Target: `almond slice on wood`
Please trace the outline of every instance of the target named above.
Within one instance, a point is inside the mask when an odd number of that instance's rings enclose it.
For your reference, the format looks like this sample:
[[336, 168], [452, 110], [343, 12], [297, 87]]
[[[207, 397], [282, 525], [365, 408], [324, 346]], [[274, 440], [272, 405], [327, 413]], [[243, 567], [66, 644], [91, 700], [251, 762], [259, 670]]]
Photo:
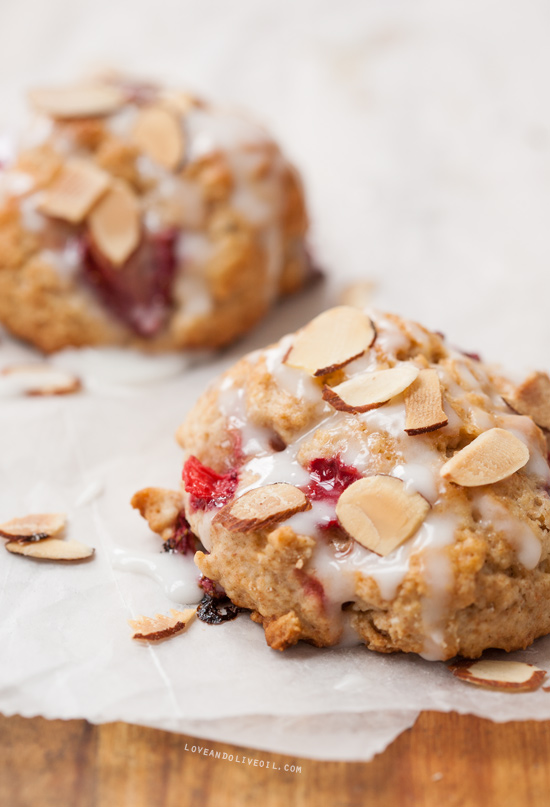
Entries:
[[390, 476], [376, 475], [360, 479], [351, 484], [340, 496], [336, 506], [336, 512], [339, 522], [349, 535], [364, 547], [381, 556], [388, 555], [414, 534], [421, 525], [430, 509], [430, 505], [419, 493], [407, 491], [401, 480]]
[[266, 528], [285, 520], [295, 514], [299, 512], [311, 509], [311, 504], [303, 492], [295, 486], [285, 483], [275, 483], [251, 490], [224, 507], [216, 516], [212, 522], [222, 524], [228, 530], [238, 532], [247, 532]]
[[183, 631], [196, 614], [196, 608], [191, 608], [180, 611], [172, 608], [169, 616], [158, 614], [154, 617], [139, 616], [137, 619], [127, 621], [134, 631], [132, 638], [140, 640], [155, 641], [161, 640], [177, 634]]
[[11, 392], [33, 396], [62, 395], [78, 392], [81, 388], [81, 383], [79, 379], [67, 371], [45, 363], [38, 364], [14, 365], [3, 368], [0, 374], [0, 387], [5, 386], [2, 379], [8, 384]]
[[353, 413], [362, 413], [381, 406], [408, 388], [415, 380], [419, 373], [419, 369], [411, 363], [404, 363], [392, 368], [365, 373], [332, 387], [324, 386], [322, 398], [338, 410]]
[[406, 411], [405, 432], [410, 435], [415, 435], [436, 430], [448, 424], [448, 419], [443, 409], [441, 386], [437, 371], [432, 369], [425, 369], [420, 371], [417, 378], [405, 392], [405, 403]]
[[66, 524], [66, 516], [62, 513], [55, 513], [51, 514], [34, 514], [22, 517], [16, 517], [0, 525], [0, 536], [11, 540], [24, 541], [39, 541], [56, 535], [63, 530]]
[[106, 191], [111, 181], [109, 175], [91, 162], [80, 158], [72, 158], [67, 161], [46, 191], [39, 205], [39, 210], [49, 216], [59, 218], [74, 224], [79, 223], [83, 220], [93, 206]]
[[529, 416], [540, 427], [546, 430], [550, 430], [550, 378], [546, 373], [536, 372], [530, 375], [508, 395], [503, 395], [505, 400], [513, 410], [520, 414]]
[[70, 561], [76, 561], [90, 558], [96, 550], [75, 540], [65, 540], [54, 538], [48, 538], [38, 542], [11, 541], [5, 545], [7, 550], [12, 553], [30, 557], [41, 560]]
[[529, 450], [523, 442], [509, 431], [499, 428], [493, 428], [481, 434], [444, 464], [440, 472], [442, 477], [461, 486], [472, 487], [492, 484], [508, 477], [526, 465], [529, 460]]
[[96, 205], [88, 217], [90, 232], [97, 248], [114, 266], [119, 266], [125, 262], [138, 246], [141, 234], [140, 213], [137, 198], [127, 183], [118, 180]]
[[65, 119], [102, 116], [111, 114], [124, 103], [124, 94], [120, 89], [114, 86], [99, 84], [90, 84], [89, 85], [41, 88], [31, 90], [28, 94], [28, 98], [31, 104], [37, 111], [59, 119]]
[[296, 335], [293, 345], [285, 358], [284, 363], [292, 367], [305, 370], [314, 376], [326, 375], [342, 367], [362, 355], [374, 343], [376, 332], [373, 324], [367, 315], [357, 308], [346, 306], [340, 306], [324, 312], [314, 319]]
[[457, 678], [477, 686], [493, 690], [512, 692], [524, 692], [533, 691], [539, 688], [547, 673], [536, 666], [521, 662], [513, 661], [488, 660], [472, 661], [465, 660], [449, 665], [449, 668]]
[[134, 144], [144, 152], [155, 162], [170, 170], [175, 170], [181, 163], [184, 151], [184, 139], [181, 125], [176, 114], [169, 108], [160, 105], [156, 105], [142, 109], [139, 114], [133, 130], [132, 136]]

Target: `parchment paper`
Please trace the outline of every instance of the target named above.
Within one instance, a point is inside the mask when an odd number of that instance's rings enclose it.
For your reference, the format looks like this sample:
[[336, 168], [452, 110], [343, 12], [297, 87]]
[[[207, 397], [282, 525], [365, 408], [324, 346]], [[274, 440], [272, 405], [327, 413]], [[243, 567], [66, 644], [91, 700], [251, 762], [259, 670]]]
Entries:
[[[266, 647], [261, 629], [245, 617], [219, 628], [196, 623], [187, 634], [153, 648], [132, 643], [126, 619], [141, 613], [167, 612], [171, 604], [152, 579], [113, 570], [109, 558], [113, 546], [153, 551], [159, 543], [127, 503], [135, 490], [146, 485], [174, 485], [180, 473], [180, 455], [171, 435], [209, 380], [243, 354], [288, 332], [334, 301], [345, 281], [365, 277], [379, 281], [375, 303], [444, 331], [456, 343], [515, 369], [549, 368], [550, 320], [547, 316], [550, 200], [550, 108], [546, 102], [550, 58], [547, 8], [542, 2], [351, 2], [234, 2], [229, 18], [222, 0], [201, 3], [115, 0], [78, 4], [21, 0], [0, 10], [0, 123], [12, 125], [11, 110], [24, 84], [67, 76], [93, 61], [106, 61], [168, 78], [255, 109], [302, 167], [312, 203], [315, 247], [331, 276], [328, 284], [277, 308], [266, 323], [228, 352], [153, 385], [118, 387], [93, 384], [82, 394], [52, 399], [7, 398], [0, 401], [0, 520], [32, 511], [68, 511], [69, 535], [97, 547], [92, 563], [60, 567], [32, 562], [0, 551], [0, 710], [5, 714], [83, 717], [98, 723], [118, 719], [267, 749], [326, 759], [369, 759], [412, 723], [421, 709], [466, 711], [497, 720], [550, 719], [550, 695], [543, 691], [513, 696], [476, 690], [451, 677], [444, 665], [406, 656], [380, 656], [362, 649], [320, 650], [301, 645], [280, 655]], [[550, 639], [514, 656], [550, 669]], [[0, 345], [0, 367], [30, 353], [4, 337]]]

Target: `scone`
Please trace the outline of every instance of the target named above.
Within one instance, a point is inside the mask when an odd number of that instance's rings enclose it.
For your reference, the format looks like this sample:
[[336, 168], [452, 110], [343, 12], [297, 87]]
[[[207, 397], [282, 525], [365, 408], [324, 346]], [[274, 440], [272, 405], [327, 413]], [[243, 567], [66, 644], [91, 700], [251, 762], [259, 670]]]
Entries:
[[415, 652], [429, 659], [448, 659], [458, 654], [475, 659], [485, 648], [520, 649], [550, 630], [550, 475], [544, 429], [550, 429], [550, 378], [536, 372], [518, 387], [495, 373], [477, 357], [452, 348], [441, 335], [393, 315], [343, 306], [327, 311], [274, 346], [245, 357], [206, 392], [178, 430], [177, 438], [186, 454], [180, 493], [151, 489], [137, 493], [133, 503], [164, 538], [172, 534], [176, 518], [184, 518], [205, 549], [194, 556], [202, 575], [220, 585], [235, 604], [251, 610], [253, 619], [263, 625], [268, 645], [281, 650], [302, 639], [321, 647], [362, 640], [372, 650]]
[[300, 289], [312, 273], [304, 240], [307, 224], [303, 190], [298, 174], [264, 129], [240, 115], [211, 105], [188, 94], [114, 77], [72, 86], [35, 90], [28, 95], [37, 116], [9, 165], [0, 167], [0, 321], [14, 334], [48, 353], [69, 346], [100, 345], [132, 345], [144, 349], [215, 348], [229, 343], [260, 320], [278, 296]]

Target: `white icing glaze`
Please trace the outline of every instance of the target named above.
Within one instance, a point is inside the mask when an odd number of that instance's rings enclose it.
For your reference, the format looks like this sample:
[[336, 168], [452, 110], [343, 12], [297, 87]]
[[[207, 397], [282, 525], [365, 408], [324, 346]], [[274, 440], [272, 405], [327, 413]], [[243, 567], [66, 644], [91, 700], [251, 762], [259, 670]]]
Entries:
[[474, 501], [475, 512], [482, 526], [494, 528], [496, 532], [500, 533], [515, 550], [519, 561], [526, 569], [531, 570], [537, 567], [540, 560], [542, 548], [540, 540], [527, 523], [515, 517], [499, 502], [492, 496], [488, 494], [479, 494]]
[[179, 604], [194, 605], [199, 603], [204, 594], [198, 585], [199, 572], [194, 564], [192, 556], [183, 556], [177, 553], [151, 552], [134, 553], [116, 547], [112, 554], [112, 567], [122, 571], [143, 574], [150, 577], [159, 583], [168, 598]]
[[83, 379], [86, 387], [97, 391], [153, 385], [163, 380], [179, 375], [189, 364], [189, 357], [181, 354], [166, 354], [149, 356], [136, 350], [104, 347], [105, 348], [83, 348], [77, 349], [69, 348], [59, 352], [51, 357], [50, 361], [57, 366], [70, 370]]

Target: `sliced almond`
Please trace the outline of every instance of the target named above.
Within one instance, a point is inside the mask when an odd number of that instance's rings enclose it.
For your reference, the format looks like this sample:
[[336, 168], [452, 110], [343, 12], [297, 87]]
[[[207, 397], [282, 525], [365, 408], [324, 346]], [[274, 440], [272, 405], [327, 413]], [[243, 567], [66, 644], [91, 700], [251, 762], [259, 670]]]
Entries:
[[546, 373], [534, 372], [509, 394], [503, 396], [508, 404], [519, 414], [531, 417], [537, 425], [546, 430], [550, 430], [550, 378]]
[[182, 128], [177, 116], [171, 109], [160, 105], [143, 108], [139, 114], [132, 135], [135, 145], [143, 151], [155, 162], [170, 170], [174, 170], [178, 168], [182, 161], [184, 150], [184, 140]]
[[336, 512], [339, 522], [349, 535], [364, 547], [381, 556], [385, 556], [391, 553], [418, 530], [430, 509], [430, 504], [417, 492], [408, 492], [400, 479], [383, 475], [376, 475], [360, 479], [350, 485], [340, 496], [336, 506]]
[[16, 517], [0, 525], [0, 536], [11, 540], [34, 541], [39, 541], [56, 535], [63, 530], [66, 524], [66, 516], [62, 513], [55, 513], [51, 514], [34, 514], [22, 517]]
[[533, 665], [521, 662], [493, 660], [468, 661], [464, 660], [450, 665], [449, 668], [455, 676], [462, 680], [477, 686], [493, 690], [513, 692], [524, 692], [533, 691], [539, 688], [547, 673], [543, 670]]
[[374, 343], [376, 336], [375, 328], [369, 317], [360, 310], [349, 306], [340, 306], [324, 312], [314, 319], [298, 333], [291, 348], [284, 361], [289, 366], [305, 370], [314, 376], [321, 376], [333, 372], [359, 357]]
[[448, 419], [442, 405], [442, 395], [440, 381], [437, 371], [432, 369], [425, 369], [420, 371], [417, 378], [405, 392], [405, 403], [406, 411], [405, 432], [410, 435], [415, 435], [436, 430], [448, 424]]
[[461, 486], [470, 487], [493, 484], [510, 476], [526, 465], [529, 460], [529, 450], [523, 442], [509, 431], [499, 428], [493, 428], [481, 434], [467, 446], [461, 450], [445, 463], [441, 469], [441, 476]]
[[358, 281], [345, 287], [340, 296], [340, 301], [341, 305], [351, 306], [362, 309], [366, 308], [371, 303], [375, 287], [374, 281]]
[[285, 483], [276, 483], [251, 490], [224, 507], [217, 515], [213, 521], [222, 525], [228, 530], [238, 532], [247, 532], [266, 528], [285, 520], [295, 514], [299, 512], [311, 509], [311, 504], [303, 492], [292, 485]]
[[181, 611], [172, 608], [169, 616], [158, 614], [154, 617], [139, 616], [136, 620], [127, 620], [134, 631], [132, 638], [140, 640], [155, 641], [161, 640], [177, 634], [183, 631], [196, 614], [196, 608], [192, 608]]
[[160, 92], [160, 99], [164, 104], [180, 114], [187, 114], [191, 109], [203, 106], [203, 102], [197, 97], [187, 92], [169, 89], [165, 89]]
[[90, 232], [97, 247], [101, 252], [113, 265], [118, 266], [124, 263], [138, 246], [141, 233], [140, 214], [137, 198], [129, 186], [124, 181], [117, 181], [92, 210], [88, 218]]
[[106, 191], [110, 183], [110, 176], [91, 162], [80, 158], [72, 158], [67, 161], [46, 191], [39, 205], [40, 211], [52, 217], [59, 218], [74, 224], [81, 223], [93, 206]]
[[381, 406], [408, 388], [415, 380], [419, 373], [419, 369], [411, 363], [403, 363], [393, 368], [365, 373], [333, 387], [324, 386], [322, 398], [338, 410], [353, 413], [362, 413]]
[[104, 84], [90, 84], [88, 85], [45, 88], [38, 88], [29, 92], [28, 97], [31, 104], [37, 111], [59, 119], [65, 119], [102, 116], [111, 114], [124, 103], [124, 95], [120, 88]]
[[0, 388], [9, 387], [9, 392], [34, 396], [61, 395], [76, 393], [81, 389], [81, 382], [77, 377], [66, 371], [45, 363], [38, 364], [14, 365], [3, 368], [0, 374]]
[[89, 558], [95, 553], [94, 549], [75, 540], [63, 540], [55, 538], [48, 538], [38, 542], [25, 542], [21, 541], [15, 542], [11, 541], [5, 545], [7, 550], [12, 553], [26, 556], [42, 560], [75, 561]]

